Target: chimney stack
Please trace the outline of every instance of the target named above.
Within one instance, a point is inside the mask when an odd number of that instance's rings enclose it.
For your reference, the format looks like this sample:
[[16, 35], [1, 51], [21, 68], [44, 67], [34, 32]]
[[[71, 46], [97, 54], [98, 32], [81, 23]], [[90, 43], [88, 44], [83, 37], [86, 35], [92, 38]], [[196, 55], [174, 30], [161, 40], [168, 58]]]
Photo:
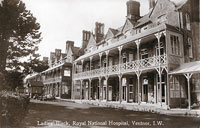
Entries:
[[91, 34], [91, 33], [92, 32], [88, 31], [83, 30], [82, 33], [82, 47], [80, 48], [85, 49], [89, 41]]
[[96, 43], [100, 42], [103, 38], [104, 36], [104, 25], [105, 24], [96, 22], [95, 25], [95, 31]]
[[136, 22], [140, 17], [140, 3], [137, 1], [133, 0], [129, 0], [129, 2], [128, 0], [126, 4], [127, 6], [127, 18], [132, 20]]
[[155, 6], [156, 2], [156, 0], [149, 0], [149, 8], [150, 12]]
[[74, 46], [74, 41], [68, 41], [70, 40], [66, 41], [66, 47], [65, 54], [69, 48], [69, 47], [73, 48]]

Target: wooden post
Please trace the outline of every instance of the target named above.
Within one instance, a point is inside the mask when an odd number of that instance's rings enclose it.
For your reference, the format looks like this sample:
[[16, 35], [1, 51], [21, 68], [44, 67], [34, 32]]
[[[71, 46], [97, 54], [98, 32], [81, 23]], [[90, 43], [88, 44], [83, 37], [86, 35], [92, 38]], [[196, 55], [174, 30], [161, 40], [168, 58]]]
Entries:
[[188, 85], [188, 108], [190, 111], [191, 107], [191, 99], [190, 86], [190, 79], [193, 74], [191, 73], [187, 73], [183, 75], [186, 77]]
[[118, 75], [119, 79], [119, 100], [121, 104], [122, 101], [122, 75], [120, 74]]

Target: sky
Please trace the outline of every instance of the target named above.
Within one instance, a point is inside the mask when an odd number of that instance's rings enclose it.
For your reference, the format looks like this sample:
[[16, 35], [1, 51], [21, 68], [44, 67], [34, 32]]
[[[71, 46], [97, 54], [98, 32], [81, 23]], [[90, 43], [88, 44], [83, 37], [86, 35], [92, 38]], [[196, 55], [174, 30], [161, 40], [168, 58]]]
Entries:
[[[114, 28], [118, 28], [122, 26], [125, 22], [126, 16], [126, 2], [129, 0], [23, 0], [25, 3], [28, 10], [30, 10], [37, 19], [37, 21], [41, 26], [40, 31], [42, 32], [42, 36], [43, 40], [39, 43], [39, 49], [38, 53], [43, 57], [45, 56], [50, 57], [50, 52], [54, 52], [56, 48], [61, 49], [64, 54], [65, 51], [66, 41], [69, 40], [74, 41], [76, 46], [80, 47], [82, 42], [82, 30], [94, 31], [95, 26], [95, 22], [105, 23], [105, 28], [104, 33], [106, 33], [109, 27]], [[148, 0], [136, 0], [140, 2], [140, 15], [148, 14], [149, 8]]]

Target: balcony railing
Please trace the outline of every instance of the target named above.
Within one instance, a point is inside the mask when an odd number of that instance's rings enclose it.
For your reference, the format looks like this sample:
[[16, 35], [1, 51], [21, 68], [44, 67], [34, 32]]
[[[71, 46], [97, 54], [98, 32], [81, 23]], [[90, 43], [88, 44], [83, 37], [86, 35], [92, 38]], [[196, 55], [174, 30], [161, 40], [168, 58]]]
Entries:
[[60, 82], [61, 81], [61, 77], [57, 76], [59, 77], [53, 77], [44, 79], [43, 82], [45, 83], [49, 83]]
[[88, 71], [75, 74], [74, 77], [75, 80], [80, 79], [84, 79], [98, 77], [100, 76], [111, 75], [119, 74], [120, 72], [122, 73], [133, 72], [139, 69], [140, 70], [147, 70], [149, 69], [158, 67], [160, 65], [166, 65], [167, 63], [167, 57], [165, 54], [160, 56], [155, 56], [147, 58], [134, 61], [132, 61], [125, 63], [109, 66], [107, 68], [105, 67]]

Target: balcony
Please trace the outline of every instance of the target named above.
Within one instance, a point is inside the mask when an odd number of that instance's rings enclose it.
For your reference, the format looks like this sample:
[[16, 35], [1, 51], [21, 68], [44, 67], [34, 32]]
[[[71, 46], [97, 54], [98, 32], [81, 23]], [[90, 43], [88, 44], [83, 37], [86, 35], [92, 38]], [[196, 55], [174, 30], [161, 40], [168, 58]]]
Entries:
[[155, 56], [147, 58], [134, 61], [132, 61], [125, 63], [114, 65], [97, 69], [89, 71], [78, 73], [74, 75], [74, 80], [85, 79], [98, 77], [102, 76], [111, 75], [116, 75], [120, 73], [136, 72], [134, 71], [139, 70], [146, 70], [155, 68], [159, 66], [162, 66], [167, 64], [167, 57], [165, 54], [160, 56]]

